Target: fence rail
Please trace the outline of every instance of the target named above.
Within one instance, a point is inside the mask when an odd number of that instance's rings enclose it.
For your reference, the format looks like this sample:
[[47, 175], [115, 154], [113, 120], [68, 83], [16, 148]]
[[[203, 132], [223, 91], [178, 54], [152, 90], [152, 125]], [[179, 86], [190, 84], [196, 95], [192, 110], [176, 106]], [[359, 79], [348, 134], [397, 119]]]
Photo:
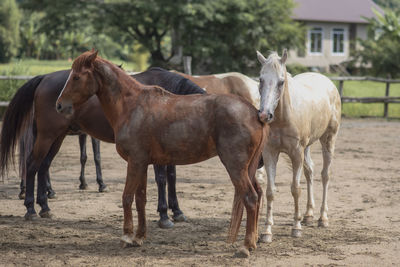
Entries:
[[[330, 77], [330, 79], [335, 81], [339, 81], [339, 86], [338, 90], [341, 97], [342, 103], [383, 103], [384, 107], [384, 113], [383, 117], [388, 118], [388, 107], [390, 103], [400, 104], [400, 97], [389, 97], [390, 88], [390, 84], [395, 83], [400, 83], [400, 80], [380, 78], [367, 76], [363, 77], [359, 76], [347, 76], [345, 77]], [[343, 96], [343, 87], [345, 81], [370, 81], [386, 83], [385, 97], [351, 97]], [[35, 76], [26, 76], [22, 75], [20, 76], [0, 76], [0, 80], [29, 80]], [[0, 107], [8, 107], [8, 102], [0, 101]]]
[[[395, 83], [400, 83], [400, 80], [373, 77], [365, 76], [367, 77], [352, 76], [347, 77], [330, 77], [331, 80], [339, 81], [339, 86], [338, 90], [341, 97], [342, 103], [384, 103], [384, 112], [383, 117], [388, 118], [388, 111], [389, 103], [400, 103], [400, 97], [389, 97], [390, 89], [390, 84]], [[343, 87], [345, 81], [370, 81], [386, 83], [385, 96], [383, 97], [343, 97]]]

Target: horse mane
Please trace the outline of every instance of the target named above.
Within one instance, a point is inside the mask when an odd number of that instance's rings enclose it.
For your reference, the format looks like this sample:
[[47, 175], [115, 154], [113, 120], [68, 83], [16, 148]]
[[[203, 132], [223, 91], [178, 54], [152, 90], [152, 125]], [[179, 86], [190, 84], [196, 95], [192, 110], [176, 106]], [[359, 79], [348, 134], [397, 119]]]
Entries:
[[172, 93], [181, 95], [196, 94], [204, 94], [207, 92], [201, 88], [196, 84], [184, 77], [177, 73], [171, 72], [159, 67], [151, 67], [146, 71], [135, 75], [140, 82], [141, 78], [146, 80], [146, 84], [156, 84], [159, 86]]
[[265, 63], [271, 66], [274, 70], [279, 71], [280, 71], [281, 67], [281, 61], [280, 63], [281, 58], [276, 51], [271, 51]]

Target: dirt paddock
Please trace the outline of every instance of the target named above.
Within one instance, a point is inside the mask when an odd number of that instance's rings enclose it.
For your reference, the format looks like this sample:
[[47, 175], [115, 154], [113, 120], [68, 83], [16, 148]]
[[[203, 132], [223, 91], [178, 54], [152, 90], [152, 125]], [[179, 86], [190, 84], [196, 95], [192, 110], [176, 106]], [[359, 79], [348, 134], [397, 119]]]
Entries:
[[[16, 172], [10, 173], [4, 184], [0, 184], [0, 266], [39, 266], [83, 265], [96, 266], [260, 266], [344, 266], [378, 266], [400, 265], [400, 121], [344, 119], [338, 139], [334, 158], [328, 199], [330, 224], [329, 228], [319, 228], [316, 221], [312, 227], [303, 226], [303, 236], [297, 239], [291, 238], [290, 233], [294, 207], [290, 190], [291, 174], [282, 156], [278, 164], [276, 199], [274, 203], [275, 219], [273, 244], [260, 244], [248, 259], [232, 258], [233, 254], [243, 241], [245, 220], [243, 220], [238, 240], [233, 246], [226, 241], [233, 197], [233, 187], [227, 174], [217, 157], [199, 164], [177, 167], [177, 190], [181, 208], [189, 219], [187, 223], [176, 223], [174, 229], [164, 230], [157, 227], [157, 192], [152, 166], [148, 172], [148, 193], [146, 211], [148, 227], [147, 239], [142, 247], [121, 249], [119, 239], [122, 233], [123, 213], [121, 199], [125, 179], [126, 163], [117, 155], [113, 144], [101, 143], [103, 177], [110, 190], [106, 193], [98, 193], [91, 150], [88, 145], [87, 180], [90, 188], [86, 191], [78, 191], [80, 166], [79, 159], [78, 138], [73, 136], [66, 139], [50, 170], [54, 188], [57, 193], [57, 198], [48, 202], [55, 218], [32, 221], [24, 221], [25, 208], [17, 196], [19, 183]], [[319, 143], [312, 147], [312, 155], [315, 165], [315, 176], [316, 220], [318, 219], [322, 190], [320, 175], [322, 160]], [[306, 196], [306, 185], [303, 177], [302, 184], [301, 207], [305, 212]], [[264, 230], [265, 206], [260, 219], [260, 230]]]

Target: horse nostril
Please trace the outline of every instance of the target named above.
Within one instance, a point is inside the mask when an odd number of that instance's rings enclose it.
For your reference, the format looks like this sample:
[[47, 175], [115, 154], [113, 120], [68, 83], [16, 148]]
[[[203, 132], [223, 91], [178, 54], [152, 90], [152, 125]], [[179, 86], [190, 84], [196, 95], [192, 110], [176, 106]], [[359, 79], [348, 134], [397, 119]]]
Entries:
[[267, 116], [267, 120], [269, 121], [273, 119], [273, 114], [272, 113], [268, 113]]
[[56, 106], [56, 110], [59, 111], [61, 111], [62, 107], [62, 106], [59, 102]]

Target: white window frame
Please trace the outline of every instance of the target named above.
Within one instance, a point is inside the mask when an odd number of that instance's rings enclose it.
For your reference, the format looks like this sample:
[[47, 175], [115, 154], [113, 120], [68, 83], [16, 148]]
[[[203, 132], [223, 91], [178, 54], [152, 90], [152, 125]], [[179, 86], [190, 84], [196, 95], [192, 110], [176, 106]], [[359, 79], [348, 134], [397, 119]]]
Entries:
[[[337, 27], [333, 28], [332, 27], [331, 34], [331, 51], [332, 55], [337, 56], [344, 56], [346, 53], [346, 49], [347, 33], [345, 28]], [[335, 52], [334, 49], [334, 34], [338, 33], [341, 32], [343, 35], [343, 52]], [[342, 31], [338, 31], [338, 30], [342, 30]]]
[[[324, 50], [324, 31], [323, 27], [320, 27], [316, 26], [311, 28], [308, 30], [308, 49], [308, 54], [311, 55], [322, 55]], [[321, 52], [312, 52], [311, 49], [311, 37], [312, 33], [321, 33]], [[316, 29], [320, 29], [321, 30], [316, 30]]]

